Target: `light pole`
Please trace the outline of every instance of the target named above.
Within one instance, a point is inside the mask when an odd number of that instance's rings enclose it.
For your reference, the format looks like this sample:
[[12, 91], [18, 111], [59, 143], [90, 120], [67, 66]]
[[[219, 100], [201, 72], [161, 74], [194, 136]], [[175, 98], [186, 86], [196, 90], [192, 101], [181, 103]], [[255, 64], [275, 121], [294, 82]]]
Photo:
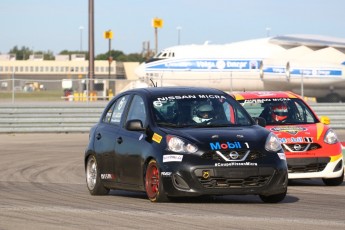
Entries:
[[82, 26], [79, 27], [80, 33], [80, 52], [82, 52], [82, 36], [84, 27]]
[[271, 28], [270, 27], [266, 27], [266, 36], [269, 37], [270, 35]]
[[158, 28], [162, 28], [163, 26], [163, 20], [159, 18], [154, 18], [152, 21], [152, 26], [154, 27], [155, 33], [155, 54], [157, 54], [158, 50]]
[[181, 33], [180, 35], [182, 28], [183, 27], [179, 26], [176, 28], [178, 32], [178, 45], [180, 45], [180, 37]]

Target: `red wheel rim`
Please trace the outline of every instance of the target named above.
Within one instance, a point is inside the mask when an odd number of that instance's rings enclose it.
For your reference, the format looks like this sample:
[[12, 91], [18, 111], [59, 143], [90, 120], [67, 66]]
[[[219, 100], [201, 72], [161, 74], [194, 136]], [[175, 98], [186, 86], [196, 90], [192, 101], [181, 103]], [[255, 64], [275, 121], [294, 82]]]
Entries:
[[159, 179], [160, 181], [159, 175], [159, 171], [155, 164], [153, 163], [151, 164], [149, 164], [146, 174], [146, 191], [149, 198], [155, 198], [157, 195], [159, 191]]

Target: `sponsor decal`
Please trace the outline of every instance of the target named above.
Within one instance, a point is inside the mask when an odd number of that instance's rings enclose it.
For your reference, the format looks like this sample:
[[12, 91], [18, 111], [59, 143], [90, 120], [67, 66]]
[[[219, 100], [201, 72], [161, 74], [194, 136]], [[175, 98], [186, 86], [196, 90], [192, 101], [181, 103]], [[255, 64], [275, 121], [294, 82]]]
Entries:
[[160, 143], [162, 139], [162, 136], [158, 135], [160, 134], [154, 133], [152, 139], [154, 141], [158, 143]]
[[154, 102], [154, 103], [158, 103], [159, 101], [164, 102], [172, 100], [195, 99], [199, 98], [204, 99], [225, 99], [226, 97], [222, 95], [210, 95], [206, 94], [208, 95], [178, 95], [170, 96], [158, 97]]
[[302, 131], [306, 131], [307, 129], [303, 127], [293, 126], [286, 126], [282, 127], [274, 127], [270, 129], [271, 131], [276, 132], [285, 132], [290, 134], [295, 135], [300, 132]]
[[267, 102], [272, 102], [285, 101], [289, 101], [292, 99], [288, 98], [262, 98], [258, 99], [248, 99], [244, 100], [244, 103], [259, 104], [261, 104]]
[[172, 174], [172, 172], [161, 172], [161, 176], [168, 177], [170, 177]]
[[113, 174], [101, 174], [101, 179], [106, 180], [114, 180], [115, 179], [115, 175]]
[[224, 167], [239, 166], [258, 166], [258, 164], [253, 162], [229, 162], [225, 163], [215, 163], [215, 167]]
[[203, 170], [202, 172], [202, 176], [204, 179], [208, 179], [210, 176], [210, 171], [208, 170]]
[[183, 155], [163, 155], [163, 162], [182, 162], [183, 158]]
[[309, 143], [313, 143], [313, 138], [311, 137], [292, 137], [290, 138], [279, 138], [279, 139], [282, 144], [287, 143], [302, 143], [304, 142]]
[[[224, 149], [222, 150], [229, 149], [238, 149], [243, 148], [240, 142], [231, 142], [227, 141], [229, 142], [213, 142], [209, 143], [210, 145], [211, 150], [217, 150]], [[246, 141], [244, 144], [246, 148], [249, 148], [249, 145]]]

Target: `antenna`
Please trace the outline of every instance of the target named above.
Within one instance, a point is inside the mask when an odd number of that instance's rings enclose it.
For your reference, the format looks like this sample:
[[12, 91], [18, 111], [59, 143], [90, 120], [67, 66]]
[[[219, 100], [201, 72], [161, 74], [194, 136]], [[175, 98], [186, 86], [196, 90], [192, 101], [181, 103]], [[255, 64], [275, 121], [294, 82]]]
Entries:
[[154, 82], [151, 77], [150, 80], [153, 85], [153, 87], [157, 87], [157, 81], [156, 84]]

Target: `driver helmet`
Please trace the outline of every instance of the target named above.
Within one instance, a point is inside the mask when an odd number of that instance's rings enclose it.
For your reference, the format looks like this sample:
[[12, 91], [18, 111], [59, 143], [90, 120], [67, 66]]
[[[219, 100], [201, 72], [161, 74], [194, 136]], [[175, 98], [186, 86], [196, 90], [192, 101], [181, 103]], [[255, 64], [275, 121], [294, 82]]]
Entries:
[[213, 118], [214, 111], [212, 106], [208, 104], [206, 104], [198, 107], [196, 111], [196, 116], [194, 120], [194, 121], [198, 122], [202, 122], [210, 120]]
[[272, 118], [274, 121], [281, 122], [287, 119], [288, 115], [288, 109], [286, 105], [284, 104], [280, 104], [272, 106]]

